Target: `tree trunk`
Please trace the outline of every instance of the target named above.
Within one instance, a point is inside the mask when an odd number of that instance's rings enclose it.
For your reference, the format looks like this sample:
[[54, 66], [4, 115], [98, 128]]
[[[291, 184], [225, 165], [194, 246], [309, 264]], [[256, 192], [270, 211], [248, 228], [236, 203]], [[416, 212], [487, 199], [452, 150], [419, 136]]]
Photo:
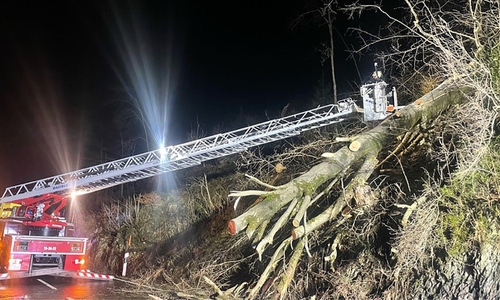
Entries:
[[[433, 91], [395, 113], [376, 127], [355, 137], [350, 138], [351, 142], [349, 146], [345, 146], [335, 153], [326, 153], [322, 156], [327, 158], [322, 162], [314, 166], [307, 172], [286, 184], [276, 187], [271, 191], [253, 191], [233, 192], [229, 195], [235, 197], [254, 195], [262, 195], [264, 200], [229, 222], [228, 226], [230, 234], [235, 234], [245, 229], [249, 239], [257, 235], [254, 242], [258, 243], [256, 249], [260, 258], [268, 245], [273, 243], [275, 233], [286, 224], [287, 220], [294, 221], [294, 229], [291, 234], [293, 239], [307, 239], [307, 235], [333, 219], [348, 205], [351, 210], [363, 206], [371, 206], [375, 203], [360, 203], [360, 198], [355, 196], [363, 186], [376, 167], [377, 157], [382, 149], [390, 144], [396, 137], [414, 129], [418, 123], [423, 125], [434, 120], [444, 111], [452, 105], [465, 101], [465, 94], [449, 82], [445, 82]], [[319, 201], [322, 196], [330, 189], [337, 180], [347, 169], [356, 170], [355, 175], [343, 181], [348, 183], [340, 197], [322, 213], [313, 216], [308, 220], [302, 216], [295, 217], [297, 213], [304, 211], [303, 205], [309, 206]], [[284, 255], [274, 255], [266, 270], [266, 274], [271, 274], [277, 264], [275, 260], [282, 260]], [[286, 294], [286, 288], [292, 278], [282, 278], [278, 293]], [[277, 221], [273, 223], [273, 217], [288, 205], [288, 208]], [[284, 276], [293, 276], [294, 271], [289, 269]], [[303, 251], [301, 247], [299, 253], [294, 252], [294, 259]], [[285, 244], [277, 248], [283, 253]], [[287, 239], [282, 242], [287, 244], [291, 241]], [[325, 190], [324, 185], [331, 182]], [[261, 287], [257, 286], [252, 289], [257, 290]], [[264, 232], [269, 232], [263, 239]], [[258, 282], [266, 282], [262, 278]]]
[[331, 67], [332, 81], [333, 99], [333, 103], [336, 104], [338, 99], [337, 96], [337, 87], [335, 74], [334, 53], [334, 37], [333, 26], [331, 16], [331, 12], [329, 9], [327, 15], [328, 20], [328, 24], [330, 43], [330, 59]]
[[500, 284], [498, 283], [500, 276], [500, 252], [497, 245], [493, 245], [487, 243], [480, 245], [475, 245], [474, 249], [466, 253], [461, 257], [450, 259], [445, 263], [441, 262], [437, 265], [429, 267], [426, 271], [424, 280], [417, 281], [412, 290], [407, 292], [412, 295], [418, 295], [420, 299], [497, 299], [500, 295]]

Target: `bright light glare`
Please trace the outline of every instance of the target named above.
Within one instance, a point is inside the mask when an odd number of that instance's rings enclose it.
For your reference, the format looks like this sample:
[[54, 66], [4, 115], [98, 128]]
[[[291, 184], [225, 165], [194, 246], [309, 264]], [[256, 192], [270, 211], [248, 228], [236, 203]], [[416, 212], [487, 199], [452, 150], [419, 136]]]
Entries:
[[161, 159], [162, 161], [166, 159], [167, 151], [167, 149], [162, 145], [159, 150]]
[[112, 29], [115, 43], [124, 68], [117, 68], [116, 70], [124, 88], [134, 101], [137, 109], [139, 110], [141, 121], [149, 129], [145, 140], [149, 140], [151, 134], [156, 145], [160, 145], [163, 140], [165, 140], [169, 125], [169, 111], [172, 104], [177, 83], [178, 75], [177, 60], [174, 45], [179, 46], [174, 39], [174, 32], [171, 24], [161, 24], [165, 27], [164, 38], [158, 40], [148, 33], [149, 21], [145, 18], [140, 5], [134, 5], [129, 12], [120, 12], [118, 7], [114, 7], [115, 11], [115, 25]]
[[[153, 24], [144, 14], [146, 7], [139, 5], [140, 1], [136, 4], [121, 7], [113, 6], [113, 16], [110, 20], [111, 31], [121, 62], [121, 67], [115, 68], [124, 88], [134, 101], [140, 116], [143, 127], [147, 127], [145, 134], [148, 151], [155, 148], [149, 145], [161, 145], [160, 151], [161, 159], [167, 159], [166, 152], [163, 142], [167, 139], [170, 117], [170, 109], [174, 99], [182, 53], [182, 46], [174, 35], [175, 30], [170, 18], [165, 18], [166, 23], [154, 23], [154, 30], [161, 28], [163, 37], [159, 38], [150, 34]], [[160, 176], [158, 180], [158, 189], [162, 190], [167, 186], [175, 189], [175, 183], [167, 176]]]
[[26, 110], [22, 115], [23, 119], [19, 119], [20, 124], [27, 122], [33, 130], [33, 136], [37, 136], [37, 148], [44, 149], [41, 154], [37, 154], [38, 159], [42, 158], [50, 161], [55, 170], [50, 172], [65, 173], [78, 168], [80, 157], [80, 153], [84, 140], [80, 130], [83, 129], [81, 119], [72, 114], [79, 112], [67, 109], [61, 99], [68, 96], [63, 93], [63, 89], [58, 85], [56, 73], [53, 73], [53, 68], [46, 65], [45, 60], [34, 59], [33, 62], [29, 61], [22, 61], [25, 77], [22, 77], [22, 81], [26, 83], [25, 86], [15, 98], [24, 99], [30, 99], [30, 105], [23, 105], [23, 111]]
[[77, 196], [85, 194], [85, 192], [80, 190], [73, 190], [71, 193], [71, 199], [74, 200], [75, 200]]

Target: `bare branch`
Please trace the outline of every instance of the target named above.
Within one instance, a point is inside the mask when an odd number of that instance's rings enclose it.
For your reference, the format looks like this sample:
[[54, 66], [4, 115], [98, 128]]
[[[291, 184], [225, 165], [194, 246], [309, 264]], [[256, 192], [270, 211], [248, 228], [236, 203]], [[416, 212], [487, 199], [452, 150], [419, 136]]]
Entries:
[[247, 174], [244, 175], [250, 179], [250, 180], [255, 182], [270, 189], [272, 189], [274, 190], [278, 188], [274, 186], [263, 182], [255, 177]]

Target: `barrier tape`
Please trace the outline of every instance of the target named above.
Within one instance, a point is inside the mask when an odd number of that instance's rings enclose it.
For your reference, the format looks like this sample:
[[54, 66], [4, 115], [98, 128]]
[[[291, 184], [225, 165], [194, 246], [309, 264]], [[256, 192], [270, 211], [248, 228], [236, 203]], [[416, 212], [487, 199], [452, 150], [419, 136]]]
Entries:
[[76, 275], [89, 278], [109, 279], [114, 279], [114, 276], [110, 275], [100, 274], [92, 272], [88, 270], [84, 270], [76, 273], [78, 274]]

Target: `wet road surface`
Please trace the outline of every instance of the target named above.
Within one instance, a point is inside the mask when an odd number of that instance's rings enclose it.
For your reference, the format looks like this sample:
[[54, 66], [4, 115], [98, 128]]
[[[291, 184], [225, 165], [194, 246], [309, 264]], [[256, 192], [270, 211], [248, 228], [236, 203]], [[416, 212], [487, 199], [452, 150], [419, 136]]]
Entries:
[[0, 281], [0, 299], [3, 300], [29, 300], [60, 300], [71, 300], [94, 299], [104, 300], [139, 299], [153, 299], [146, 294], [134, 292], [135, 286], [123, 282], [118, 280], [106, 281], [48, 276], [42, 276], [35, 278], [28, 278]]

